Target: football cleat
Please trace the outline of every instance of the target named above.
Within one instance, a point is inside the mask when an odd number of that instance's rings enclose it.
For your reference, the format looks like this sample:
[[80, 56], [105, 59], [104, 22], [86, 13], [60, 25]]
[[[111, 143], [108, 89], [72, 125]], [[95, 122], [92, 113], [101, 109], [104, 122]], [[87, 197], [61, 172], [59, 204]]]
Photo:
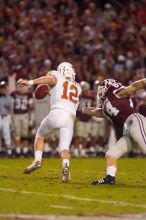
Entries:
[[65, 165], [62, 169], [62, 182], [65, 183], [69, 182], [71, 180], [70, 175], [69, 167], [66, 163]]
[[115, 184], [115, 177], [114, 177], [110, 175], [106, 175], [106, 176], [100, 179], [96, 180], [95, 179], [92, 183], [92, 185], [107, 184]]
[[34, 161], [32, 164], [25, 168], [24, 173], [25, 174], [29, 174], [34, 171], [40, 168], [41, 166], [41, 161]]

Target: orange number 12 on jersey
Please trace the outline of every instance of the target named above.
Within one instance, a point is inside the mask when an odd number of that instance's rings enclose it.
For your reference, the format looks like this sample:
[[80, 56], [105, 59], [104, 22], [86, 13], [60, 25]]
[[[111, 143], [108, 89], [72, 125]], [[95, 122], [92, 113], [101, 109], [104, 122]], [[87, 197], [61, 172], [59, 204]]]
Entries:
[[[73, 84], [69, 85], [68, 81], [65, 81], [63, 84], [63, 96], [62, 94], [61, 98], [68, 100], [73, 103], [76, 104], [77, 102], [78, 95], [78, 91], [77, 87]], [[68, 95], [68, 90], [70, 90], [69, 93]]]

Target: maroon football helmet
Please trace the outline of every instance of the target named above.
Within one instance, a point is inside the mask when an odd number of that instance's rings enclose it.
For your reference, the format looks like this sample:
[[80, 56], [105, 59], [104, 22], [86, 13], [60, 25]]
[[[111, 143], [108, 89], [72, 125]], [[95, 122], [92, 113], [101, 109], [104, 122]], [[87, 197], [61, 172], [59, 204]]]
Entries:
[[119, 87], [119, 83], [115, 80], [113, 79], [107, 79], [103, 81], [99, 84], [99, 85], [97, 89], [97, 102], [100, 108], [105, 97], [105, 94], [108, 89], [112, 84], [113, 86], [118, 88]]

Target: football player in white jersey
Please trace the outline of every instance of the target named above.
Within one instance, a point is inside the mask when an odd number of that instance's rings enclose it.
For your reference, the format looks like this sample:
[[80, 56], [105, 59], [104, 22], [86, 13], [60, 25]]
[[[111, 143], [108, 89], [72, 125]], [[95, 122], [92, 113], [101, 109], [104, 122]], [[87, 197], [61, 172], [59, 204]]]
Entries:
[[75, 81], [75, 77], [76, 73], [71, 63], [64, 62], [58, 65], [57, 71], [49, 71], [47, 75], [33, 80], [27, 80], [19, 79], [17, 83], [22, 86], [25, 85], [30, 85], [47, 84], [51, 87], [50, 92], [51, 96], [50, 100], [51, 104], [51, 110], [49, 114], [42, 121], [38, 130], [36, 134], [34, 145], [34, 153], [35, 159], [33, 163], [24, 170], [24, 174], [28, 174], [32, 172], [41, 167], [41, 163], [44, 146], [44, 140], [46, 135], [53, 129], [58, 128], [59, 130], [59, 151], [62, 161], [62, 182], [68, 182], [70, 179], [69, 164], [70, 166], [70, 156], [69, 147], [72, 139], [75, 119], [79, 101], [79, 96], [81, 93], [81, 88], [79, 84]]

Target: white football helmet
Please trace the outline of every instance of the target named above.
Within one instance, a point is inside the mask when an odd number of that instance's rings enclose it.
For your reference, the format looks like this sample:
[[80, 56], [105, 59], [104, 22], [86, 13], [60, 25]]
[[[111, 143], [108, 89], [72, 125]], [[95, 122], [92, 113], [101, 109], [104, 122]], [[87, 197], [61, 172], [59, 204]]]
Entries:
[[67, 62], [63, 62], [59, 64], [57, 68], [57, 72], [58, 71], [67, 78], [67, 77], [70, 78], [75, 79], [75, 75], [76, 75], [74, 68], [71, 63]]
[[89, 83], [85, 81], [81, 81], [80, 84], [80, 85], [82, 89], [82, 91], [85, 91], [90, 89], [90, 84]]

